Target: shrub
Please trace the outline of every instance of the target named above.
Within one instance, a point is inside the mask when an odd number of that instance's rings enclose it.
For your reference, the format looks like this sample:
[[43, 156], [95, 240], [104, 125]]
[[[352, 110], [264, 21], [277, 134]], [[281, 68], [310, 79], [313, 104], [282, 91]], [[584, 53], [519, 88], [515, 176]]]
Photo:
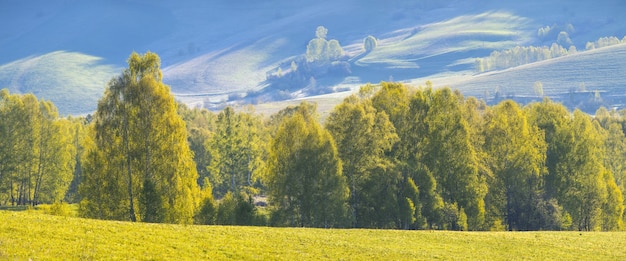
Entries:
[[47, 204], [44, 204], [37, 206], [37, 210], [38, 209], [42, 211], [46, 214], [58, 216], [66, 216], [64, 217], [74, 216], [72, 213], [72, 209], [70, 205], [64, 202], [60, 202], [49, 205]]

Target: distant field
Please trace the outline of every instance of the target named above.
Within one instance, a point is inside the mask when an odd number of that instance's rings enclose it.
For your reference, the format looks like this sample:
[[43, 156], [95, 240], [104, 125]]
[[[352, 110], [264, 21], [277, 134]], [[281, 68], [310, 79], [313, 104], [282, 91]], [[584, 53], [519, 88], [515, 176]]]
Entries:
[[626, 260], [626, 232], [600, 233], [556, 232], [467, 232], [334, 229], [283, 228], [215, 226], [195, 226], [150, 224], [92, 220], [48, 215], [33, 210], [16, 212], [1, 210], [0, 215], [0, 259], [36, 260], [55, 259], [67, 260], [86, 259], [128, 260], [134, 259], [193, 260], [221, 259], [252, 260], [307, 260], [326, 259], [369, 260], [480, 259], [496, 259], [500, 260], [525, 259], [581, 260]]

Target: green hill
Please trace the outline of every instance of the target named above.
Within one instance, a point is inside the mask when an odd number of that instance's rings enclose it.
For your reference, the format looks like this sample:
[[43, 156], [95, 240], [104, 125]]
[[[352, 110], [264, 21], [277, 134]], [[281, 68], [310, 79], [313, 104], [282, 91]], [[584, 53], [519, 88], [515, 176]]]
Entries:
[[240, 260], [314, 260], [322, 259], [377, 260], [471, 259], [497, 259], [613, 260], [626, 259], [624, 248], [626, 232], [604, 233], [554, 232], [474, 232], [329, 229], [246, 227], [220, 226], [194, 226], [117, 222], [53, 216], [30, 210], [20, 212], [0, 211], [0, 259], [37, 260], [57, 259], [62, 260], [92, 259], [123, 260], [148, 259], [181, 260], [233, 259]]

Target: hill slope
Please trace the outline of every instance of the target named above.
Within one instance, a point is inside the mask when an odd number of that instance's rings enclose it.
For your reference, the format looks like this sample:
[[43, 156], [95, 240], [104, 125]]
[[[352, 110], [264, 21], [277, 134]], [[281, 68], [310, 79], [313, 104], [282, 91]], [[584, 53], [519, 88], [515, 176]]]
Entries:
[[[465, 94], [483, 98], [486, 92], [492, 95], [497, 90], [508, 96], [535, 96], [533, 85], [537, 80], [543, 83], [544, 95], [551, 97], [572, 90], [578, 90], [583, 83], [587, 90], [602, 90], [608, 92], [620, 92], [626, 89], [626, 78], [624, 74], [626, 70], [626, 43], [613, 46], [606, 47], [533, 63], [504, 70], [479, 74], [449, 75], [435, 75], [429, 78], [436, 86], [448, 86], [460, 90]], [[424, 83], [419, 80], [415, 83]]]
[[112, 77], [120, 73], [122, 69], [102, 62], [102, 58], [78, 53], [59, 51], [39, 56], [22, 59], [0, 66], [0, 88], [7, 88], [14, 93], [32, 93], [41, 98], [52, 101], [62, 114], [81, 114], [95, 111], [98, 99], [103, 95], [104, 87]]
[[[500, 92], [501, 98], [510, 98], [525, 102], [532, 100], [539, 101], [543, 99], [534, 92], [534, 84], [537, 80], [542, 83], [544, 95], [554, 100], [570, 105], [566, 99], [572, 93], [593, 95], [593, 91], [599, 91], [606, 101], [603, 105], [623, 108], [626, 103], [626, 61], [626, 44], [616, 45], [578, 53], [562, 57], [524, 65], [504, 70], [477, 74], [470, 71], [439, 73], [420, 78], [407, 80], [403, 82], [412, 86], [423, 86], [426, 81], [431, 81], [435, 88], [447, 87], [460, 90], [465, 96], [473, 96], [492, 103], [496, 92]], [[344, 86], [353, 90], [329, 94], [313, 96], [300, 99], [267, 103], [255, 105], [256, 111], [266, 115], [270, 115], [289, 105], [295, 105], [304, 100], [318, 103], [318, 109], [323, 116], [329, 112], [346, 97], [350, 95], [359, 88], [360, 84], [353, 84]], [[588, 113], [592, 113], [596, 110], [592, 107]], [[613, 96], [611, 101], [608, 96]]]
[[[246, 102], [247, 92], [263, 90], [272, 94], [286, 90], [270, 88], [265, 81], [267, 73], [304, 53], [308, 42], [314, 37], [315, 28], [321, 25], [328, 28], [328, 39], [337, 39], [344, 48], [352, 66], [352, 75], [346, 78], [315, 79], [322, 90], [338, 91], [347, 89], [336, 85], [356, 85], [384, 80], [410, 80], [435, 74], [465, 72], [475, 57], [488, 55], [492, 51], [518, 45], [550, 45], [561, 30], [568, 30], [571, 39], [578, 49], [584, 49], [585, 42], [612, 35], [623, 36], [626, 17], [622, 15], [626, 2], [616, 0], [586, 1], [568, 5], [558, 0], [534, 0], [519, 2], [482, 0], [406, 1], [357, 1], [307, 0], [295, 2], [282, 0], [231, 2], [227, 1], [200, 1], [170, 2], [139, 0], [94, 3], [75, 0], [57, 1], [34, 0], [30, 1], [0, 0], [0, 23], [6, 25], [0, 34], [0, 88], [9, 87], [16, 91], [30, 90], [58, 104], [62, 113], [88, 113], [95, 108], [92, 97], [102, 95], [106, 81], [99, 78], [109, 78], [125, 66], [125, 60], [132, 51], [143, 52], [149, 50], [159, 54], [163, 62], [164, 80], [183, 101], [218, 108], [226, 104]], [[98, 60], [97, 64], [51, 61], [59, 71], [81, 71], [73, 74], [53, 73], [42, 62], [31, 66], [29, 74], [21, 74], [11, 67], [30, 59], [49, 60], [57, 56], [59, 51], [92, 57]], [[363, 39], [370, 34], [379, 39], [379, 48], [368, 54], [362, 54]], [[310, 94], [298, 90], [306, 86], [296, 86], [283, 97], [300, 97]], [[79, 93], [71, 82], [84, 83], [88, 81], [94, 83]], [[548, 33], [538, 37], [538, 28], [549, 28]], [[36, 79], [50, 79], [44, 84]]]
[[532, 232], [468, 232], [337, 229], [281, 228], [256, 227], [194, 226], [117, 222], [51, 216], [29, 211], [21, 212], [0, 211], [0, 255], [0, 259], [31, 259], [35, 260], [56, 259], [166, 259], [186, 260], [227, 259], [263, 260], [272, 259], [283, 260], [312, 259], [389, 260], [459, 259], [467, 260], [506, 259], [614, 260], [626, 258], [622, 245], [626, 240], [626, 233]]

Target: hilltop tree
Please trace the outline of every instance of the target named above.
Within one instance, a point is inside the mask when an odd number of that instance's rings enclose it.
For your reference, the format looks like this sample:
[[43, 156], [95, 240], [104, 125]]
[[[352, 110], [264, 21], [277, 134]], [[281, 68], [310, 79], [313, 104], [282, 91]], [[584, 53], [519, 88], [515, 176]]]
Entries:
[[364, 39], [363, 47], [366, 53], [368, 53], [374, 50], [377, 46], [377, 42], [376, 38], [370, 35], [365, 38]]
[[200, 192], [197, 183], [197, 174], [188, 145], [184, 122], [177, 113], [177, 107], [168, 87], [161, 82], [160, 58], [155, 54], [149, 52], [143, 55], [133, 53], [128, 60], [129, 68], [109, 83], [104, 96], [99, 102], [91, 130], [92, 134], [85, 157], [84, 181], [80, 188], [83, 199], [79, 208], [83, 216], [108, 219], [154, 222], [191, 223], [197, 206], [200, 201], [199, 196]]
[[333, 227], [344, 225], [345, 217], [347, 213], [347, 202], [349, 190], [342, 172], [342, 165], [333, 139], [329, 132], [323, 129], [318, 122], [315, 114], [311, 114], [306, 103], [300, 105], [291, 113], [284, 113], [288, 116], [283, 117], [277, 130], [270, 144], [266, 181], [270, 199], [275, 208], [272, 224], [287, 224], [292, 226]]
[[328, 30], [324, 26], [319, 26], [316, 30], [316, 38], [309, 41], [306, 51], [305, 55], [307, 62], [311, 63], [315, 62], [319, 62], [323, 63], [336, 61], [343, 57], [344, 53], [343, 49], [337, 40], [334, 39], [328, 40], [326, 38]]
[[316, 38], [322, 39], [326, 39], [327, 33], [328, 33], [328, 29], [323, 26], [318, 26], [316, 29], [316, 34], [315, 32]]
[[329, 41], [328, 42], [328, 58], [332, 61], [338, 60], [342, 57], [344, 56], [344, 51], [340, 44], [337, 40], [333, 39]]
[[544, 95], [543, 85], [541, 81], [536, 81], [533, 86], [534, 93], [538, 96], [541, 97]]

